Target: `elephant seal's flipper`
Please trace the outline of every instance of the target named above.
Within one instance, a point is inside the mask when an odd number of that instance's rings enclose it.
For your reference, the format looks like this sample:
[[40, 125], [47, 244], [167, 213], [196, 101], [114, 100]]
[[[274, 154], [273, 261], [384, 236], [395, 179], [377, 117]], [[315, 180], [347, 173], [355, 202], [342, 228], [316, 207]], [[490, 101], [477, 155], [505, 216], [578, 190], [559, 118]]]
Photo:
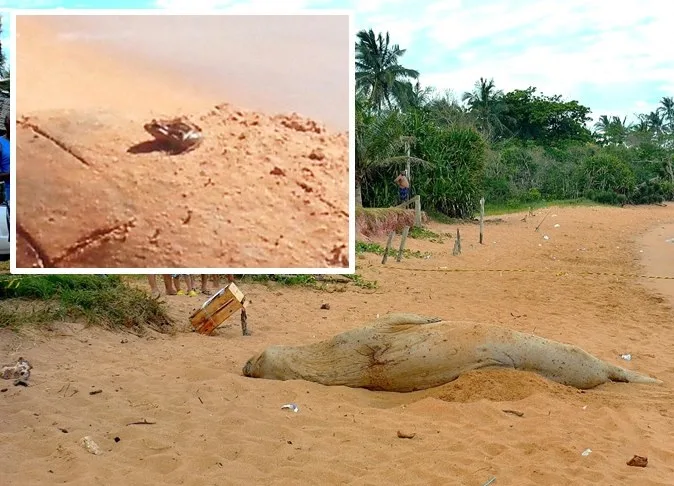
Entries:
[[614, 382], [634, 383], [649, 384], [663, 384], [663, 381], [643, 374], [614, 365], [608, 364], [609, 368], [608, 373], [609, 379]]

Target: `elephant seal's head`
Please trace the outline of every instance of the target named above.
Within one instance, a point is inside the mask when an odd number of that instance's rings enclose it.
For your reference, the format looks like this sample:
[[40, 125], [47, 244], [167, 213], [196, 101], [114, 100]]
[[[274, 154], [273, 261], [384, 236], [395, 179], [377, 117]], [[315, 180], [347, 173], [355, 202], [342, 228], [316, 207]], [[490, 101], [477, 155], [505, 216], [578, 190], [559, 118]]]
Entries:
[[286, 347], [280, 346], [271, 346], [260, 353], [250, 358], [244, 366], [242, 372], [244, 376], [249, 377], [256, 378], [275, 379], [279, 380], [287, 379], [286, 372], [286, 357], [284, 353]]
[[308, 362], [309, 355], [301, 348], [290, 346], [269, 346], [267, 349], [249, 359], [243, 367], [243, 375], [252, 378], [263, 378], [269, 380], [292, 380], [301, 378]]

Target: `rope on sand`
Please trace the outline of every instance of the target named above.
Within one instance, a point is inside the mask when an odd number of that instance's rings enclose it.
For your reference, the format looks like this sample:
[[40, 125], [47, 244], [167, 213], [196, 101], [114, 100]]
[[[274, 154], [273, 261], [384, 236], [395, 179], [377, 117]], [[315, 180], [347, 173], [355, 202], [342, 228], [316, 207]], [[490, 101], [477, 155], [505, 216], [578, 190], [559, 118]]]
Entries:
[[384, 268], [393, 270], [413, 272], [432, 272], [455, 273], [536, 273], [553, 274], [558, 277], [569, 276], [602, 276], [626, 278], [658, 279], [663, 280], [674, 280], [674, 276], [656, 276], [637, 274], [618, 273], [606, 272], [596, 272], [582, 271], [578, 272], [566, 271], [557, 271], [534, 269], [487, 269], [465, 268], [419, 268], [397, 267], [384, 267]]

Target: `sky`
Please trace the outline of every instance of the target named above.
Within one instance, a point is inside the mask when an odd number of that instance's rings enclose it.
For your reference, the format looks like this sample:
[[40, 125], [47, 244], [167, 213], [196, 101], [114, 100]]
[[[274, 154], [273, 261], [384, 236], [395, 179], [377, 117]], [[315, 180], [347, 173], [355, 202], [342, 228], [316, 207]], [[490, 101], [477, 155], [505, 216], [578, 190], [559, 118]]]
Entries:
[[458, 98], [465, 91], [471, 90], [480, 77], [493, 78], [497, 88], [506, 91], [534, 86], [545, 95], [561, 95], [566, 99], [574, 99], [591, 108], [593, 119], [605, 114], [635, 119], [634, 114], [654, 110], [663, 96], [674, 96], [674, 51], [671, 47], [671, 25], [668, 2], [661, 0], [618, 1], [610, 0], [440, 0], [231, 0], [0, 0], [0, 8], [81, 8], [166, 8], [174, 10], [221, 8], [243, 11], [271, 9], [354, 9], [356, 28], [390, 33], [391, 40], [407, 50], [400, 64], [421, 71], [421, 86], [433, 86], [440, 91], [451, 90]]

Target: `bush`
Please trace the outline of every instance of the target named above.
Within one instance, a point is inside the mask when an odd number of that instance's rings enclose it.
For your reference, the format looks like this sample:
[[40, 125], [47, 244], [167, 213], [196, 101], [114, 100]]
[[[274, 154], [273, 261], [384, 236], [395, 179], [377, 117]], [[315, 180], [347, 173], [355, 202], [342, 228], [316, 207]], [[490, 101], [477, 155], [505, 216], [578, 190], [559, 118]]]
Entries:
[[633, 190], [636, 182], [634, 173], [628, 164], [614, 155], [608, 154], [599, 154], [587, 158], [578, 168], [577, 177], [587, 193], [592, 193], [596, 195], [603, 194], [609, 197], [606, 193], [611, 192], [626, 195]]
[[674, 199], [674, 185], [670, 182], [664, 181], [658, 178], [654, 178], [643, 182], [636, 186], [630, 198], [630, 202], [634, 204], [657, 204]]
[[[67, 319], [82, 320], [88, 324], [117, 329], [124, 328], [142, 332], [146, 326], [163, 333], [174, 331], [172, 319], [168, 315], [163, 303], [153, 298], [146, 293], [123, 282], [119, 276], [75, 275], [30, 275], [26, 276], [0, 275], [0, 298], [5, 299], [5, 305], [0, 308], [0, 328], [7, 327], [17, 328], [22, 325]], [[26, 301], [33, 302], [34, 311], [21, 311], [13, 304]]]

